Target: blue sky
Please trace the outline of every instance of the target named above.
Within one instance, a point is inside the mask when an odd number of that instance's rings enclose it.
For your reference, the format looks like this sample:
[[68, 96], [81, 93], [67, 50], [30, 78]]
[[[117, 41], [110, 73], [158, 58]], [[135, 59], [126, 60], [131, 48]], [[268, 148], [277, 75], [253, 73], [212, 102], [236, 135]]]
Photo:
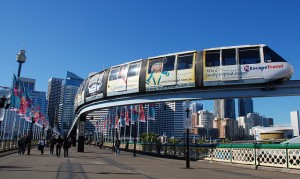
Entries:
[[[17, 73], [18, 65], [16, 61], [16, 55], [21, 48], [26, 50], [27, 62], [23, 64], [21, 76], [36, 79], [36, 90], [47, 91], [48, 79], [52, 77], [65, 78], [67, 71], [71, 71], [85, 79], [90, 72], [95, 72], [114, 65], [143, 58], [176, 52], [223, 46], [253, 44], [267, 44], [294, 66], [295, 73], [292, 79], [300, 80], [299, 64], [300, 48], [300, 1], [296, 0], [284, 1], [262, 0], [243, 1], [229, 0], [225, 1], [221, 0], [153, 0], [149, 1], [133, 0], [55, 0], [51, 1], [41, 0], [2, 0], [0, 4], [0, 86], [11, 86], [12, 76]], [[276, 124], [290, 124], [290, 111], [300, 109], [299, 101], [300, 97], [278, 97], [274, 98], [254, 98], [254, 110], [267, 117], [273, 117]], [[204, 101], [204, 108], [213, 111], [213, 101]]]

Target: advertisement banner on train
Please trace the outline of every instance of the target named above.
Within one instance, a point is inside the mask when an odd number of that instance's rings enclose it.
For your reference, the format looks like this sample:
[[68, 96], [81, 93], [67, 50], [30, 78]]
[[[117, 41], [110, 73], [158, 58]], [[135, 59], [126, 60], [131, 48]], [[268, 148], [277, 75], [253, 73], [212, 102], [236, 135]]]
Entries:
[[102, 98], [103, 98], [104, 87], [103, 82], [103, 77], [105, 73], [105, 71], [96, 74], [90, 77], [88, 83], [86, 93], [86, 97], [85, 97], [86, 102], [87, 102], [95, 100]]
[[171, 89], [191, 87], [195, 86], [194, 67], [194, 61], [193, 54], [186, 57], [178, 55], [177, 72], [175, 68], [175, 61], [176, 55], [170, 56], [157, 58], [148, 60], [148, 63], [146, 77], [146, 90], [149, 91], [166, 90]]
[[87, 80], [85, 80], [80, 86], [80, 87], [77, 94], [77, 102], [78, 106], [82, 105], [84, 102], [84, 97], [85, 87]]
[[140, 70], [141, 62], [136, 62], [138, 63], [126, 64], [122, 65], [118, 67], [115, 67], [111, 69], [108, 81], [107, 88], [107, 96], [111, 96], [125, 94], [136, 92], [139, 92], [139, 74]]
[[139, 63], [134, 63], [130, 64], [127, 77], [127, 93], [130, 93], [139, 92], [139, 73], [140, 75], [141, 62], [137, 62]]

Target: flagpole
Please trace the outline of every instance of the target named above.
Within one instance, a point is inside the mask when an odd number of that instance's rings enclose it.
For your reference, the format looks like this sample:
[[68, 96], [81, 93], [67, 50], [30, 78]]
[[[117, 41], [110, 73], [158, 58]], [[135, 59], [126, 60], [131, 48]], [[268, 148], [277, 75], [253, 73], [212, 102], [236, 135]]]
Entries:
[[147, 144], [149, 141], [148, 142], [149, 137], [149, 105], [148, 103], [147, 116]]
[[124, 128], [124, 143], [126, 143], [126, 107], [125, 105], [124, 112], [124, 123], [125, 121]]
[[4, 120], [4, 127], [2, 137], [2, 139], [5, 139], [6, 128], [7, 122], [7, 113], [8, 113], [7, 109], [4, 109], [5, 113], [5, 115], [3, 116], [5, 116], [3, 120]]
[[108, 110], [106, 116], [107, 116], [106, 123], [106, 141], [109, 141], [109, 115]]
[[26, 118], [22, 124], [22, 137], [24, 134], [25, 126], [26, 122]]
[[12, 126], [11, 136], [11, 140], [13, 140], [14, 131], [16, 120], [16, 111], [14, 114], [14, 120]]
[[130, 132], [129, 141], [132, 142], [131, 138], [132, 132], [132, 123], [133, 119], [132, 112], [133, 114], [132, 106], [131, 104], [130, 108], [131, 110], [131, 114], [130, 127]]
[[[139, 116], [138, 122], [138, 126], [137, 137], [139, 143], [139, 130], [140, 132], [139, 128], [140, 116], [141, 115], [137, 115]], [[139, 113], [140, 111], [141, 109], [139, 104], [139, 106]]]
[[128, 110], [126, 105], [125, 108], [124, 111], [125, 109], [124, 114], [125, 115], [124, 118], [125, 122], [124, 129], [124, 143], [126, 143], [126, 131], [127, 125], [126, 124], [127, 120], [126, 122], [127, 118], [126, 110]]
[[20, 130], [21, 116], [19, 119], [18, 127], [17, 140], [18, 141], [19, 140]]
[[110, 123], [109, 124], [109, 130], [110, 134], [109, 139], [110, 143], [112, 140], [112, 123], [111, 116], [112, 118], [110, 109], [108, 109], [109, 113], [109, 119]]

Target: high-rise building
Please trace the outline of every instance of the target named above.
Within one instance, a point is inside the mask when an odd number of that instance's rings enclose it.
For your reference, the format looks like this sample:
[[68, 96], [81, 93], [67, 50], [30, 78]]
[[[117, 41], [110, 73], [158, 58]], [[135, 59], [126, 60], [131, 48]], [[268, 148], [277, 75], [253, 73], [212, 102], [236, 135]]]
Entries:
[[228, 139], [234, 138], [238, 136], [238, 124], [237, 120], [229, 118], [217, 118], [217, 116], [214, 120], [213, 125], [214, 128], [218, 128], [219, 130], [219, 138], [230, 138]]
[[192, 101], [194, 102], [191, 102], [192, 113], [197, 113], [199, 111], [203, 110], [203, 104], [201, 102], [197, 101]]
[[167, 102], [165, 103], [160, 103], [158, 108], [159, 134], [169, 136], [167, 137], [183, 138], [184, 131], [183, 126], [183, 116], [184, 114], [182, 106], [182, 102]]
[[238, 118], [238, 127], [241, 128], [242, 131], [242, 135], [239, 136], [244, 137], [249, 137], [250, 135], [250, 130], [253, 126], [254, 128], [254, 122], [253, 118], [248, 117], [250, 118], [246, 117], [248, 116], [241, 116], [239, 117]]
[[213, 115], [213, 113], [206, 110], [200, 110], [202, 111], [198, 111], [199, 116], [198, 119], [198, 120], [195, 127], [200, 127], [209, 129], [213, 128], [214, 113]]
[[252, 98], [241, 98], [239, 99], [238, 100], [238, 117], [243, 116], [247, 116], [248, 113], [253, 113], [253, 102]]
[[48, 102], [46, 98], [46, 92], [40, 91], [31, 91], [30, 93], [30, 97], [33, 103], [39, 106], [41, 110], [42, 114], [44, 114], [45, 118], [47, 115], [46, 116], [47, 112], [47, 108]]
[[62, 83], [63, 79], [56, 78], [52, 78], [48, 80], [48, 88], [47, 95], [48, 105], [47, 112], [49, 120], [49, 123], [52, 128], [54, 127], [58, 127], [58, 112], [60, 101], [61, 95]]
[[36, 81], [37, 80], [28, 78], [22, 77], [17, 78], [19, 79], [19, 84], [20, 86], [24, 86], [25, 89], [29, 92], [34, 91], [35, 89], [35, 83]]
[[75, 117], [74, 108], [74, 102], [76, 94], [80, 85], [83, 81], [83, 79], [73, 73], [68, 71], [66, 79], [63, 80], [62, 84], [60, 101], [59, 108], [58, 118], [59, 128], [62, 135], [63, 135], [68, 132], [70, 128]]
[[227, 118], [234, 119], [236, 118], [235, 109], [235, 103], [234, 99], [218, 99], [214, 101], [214, 104], [215, 116], [219, 118]]
[[299, 111], [292, 111], [290, 112], [291, 120], [291, 125], [293, 128], [294, 137], [295, 136], [299, 136], [300, 131], [299, 133], [300, 126], [299, 119]]

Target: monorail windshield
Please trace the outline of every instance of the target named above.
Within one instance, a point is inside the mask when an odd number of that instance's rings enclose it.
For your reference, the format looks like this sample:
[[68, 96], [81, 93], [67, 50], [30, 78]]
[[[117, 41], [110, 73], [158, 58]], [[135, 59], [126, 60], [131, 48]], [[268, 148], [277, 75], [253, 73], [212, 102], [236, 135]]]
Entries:
[[264, 49], [264, 57], [265, 63], [280, 62], [286, 62], [286, 60], [285, 60], [275, 52], [271, 49], [269, 47], [265, 46]]

